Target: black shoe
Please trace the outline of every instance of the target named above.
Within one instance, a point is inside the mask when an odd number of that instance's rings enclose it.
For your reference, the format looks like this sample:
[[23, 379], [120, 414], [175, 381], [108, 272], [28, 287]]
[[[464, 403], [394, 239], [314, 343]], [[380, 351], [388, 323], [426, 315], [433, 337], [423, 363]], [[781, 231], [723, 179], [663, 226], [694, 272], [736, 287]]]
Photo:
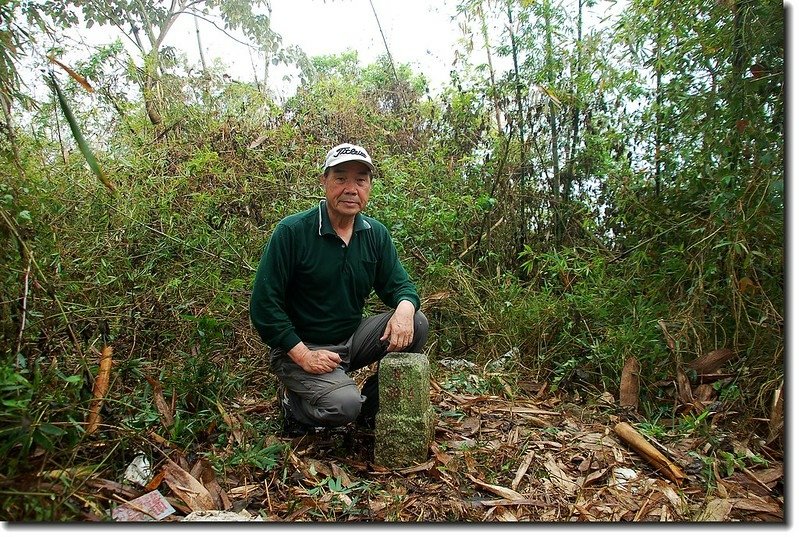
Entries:
[[279, 405], [279, 410], [282, 426], [282, 432], [283, 436], [292, 437], [298, 437], [317, 433], [325, 428], [312, 426], [301, 422], [296, 419], [293, 414], [289, 392], [283, 385], [279, 385], [277, 389], [277, 397]]
[[356, 421], [356, 425], [373, 430], [375, 427], [376, 416], [379, 409], [379, 395], [378, 374], [376, 373], [367, 378], [361, 390], [361, 394], [367, 398], [362, 405], [360, 413]]

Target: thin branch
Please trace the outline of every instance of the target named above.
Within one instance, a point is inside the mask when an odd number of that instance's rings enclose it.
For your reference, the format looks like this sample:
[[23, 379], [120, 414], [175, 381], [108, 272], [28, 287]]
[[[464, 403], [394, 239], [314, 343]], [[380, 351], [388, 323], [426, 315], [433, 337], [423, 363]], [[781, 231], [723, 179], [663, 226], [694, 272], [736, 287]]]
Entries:
[[[370, 4], [378, 26], [379, 31], [381, 35], [387, 54], [388, 59], [397, 85], [397, 90], [399, 90], [399, 79], [389, 47], [378, 16], [377, 14], [372, 0], [370, 0]], [[400, 95], [400, 98], [404, 101], [403, 95]]]
[[198, 12], [193, 10], [186, 10], [185, 12], [191, 15], [207, 22], [212, 25], [218, 30], [234, 41], [255, 50], [259, 50], [259, 48], [254, 46], [250, 43], [245, 42], [228, 33], [225, 29], [220, 27], [214, 20], [205, 17]]
[[22, 300], [22, 308], [21, 318], [15, 354], [17, 369], [21, 369], [21, 365], [18, 358], [21, 350], [28, 308], [27, 306], [27, 302], [29, 287], [30, 275], [32, 262], [31, 258], [28, 258], [27, 266], [24, 275], [24, 280]]

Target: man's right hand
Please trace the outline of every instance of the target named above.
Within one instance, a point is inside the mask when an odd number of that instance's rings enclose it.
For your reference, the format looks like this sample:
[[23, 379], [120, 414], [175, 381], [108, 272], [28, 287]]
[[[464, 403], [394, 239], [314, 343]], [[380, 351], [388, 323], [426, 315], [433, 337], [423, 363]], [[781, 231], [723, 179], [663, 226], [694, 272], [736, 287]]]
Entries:
[[289, 351], [288, 354], [294, 362], [298, 364], [304, 371], [314, 374], [320, 374], [332, 372], [341, 363], [341, 358], [339, 354], [325, 349], [311, 350], [301, 342]]

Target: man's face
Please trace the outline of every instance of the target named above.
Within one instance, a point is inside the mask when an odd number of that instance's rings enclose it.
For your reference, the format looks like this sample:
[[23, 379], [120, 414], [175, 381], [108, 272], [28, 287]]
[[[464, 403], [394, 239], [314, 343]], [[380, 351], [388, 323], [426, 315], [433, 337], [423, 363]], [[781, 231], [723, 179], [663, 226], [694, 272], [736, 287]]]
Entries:
[[356, 161], [350, 161], [331, 167], [322, 178], [322, 183], [325, 188], [325, 194], [328, 209], [332, 217], [352, 218], [366, 207], [372, 186], [369, 168], [363, 163]]

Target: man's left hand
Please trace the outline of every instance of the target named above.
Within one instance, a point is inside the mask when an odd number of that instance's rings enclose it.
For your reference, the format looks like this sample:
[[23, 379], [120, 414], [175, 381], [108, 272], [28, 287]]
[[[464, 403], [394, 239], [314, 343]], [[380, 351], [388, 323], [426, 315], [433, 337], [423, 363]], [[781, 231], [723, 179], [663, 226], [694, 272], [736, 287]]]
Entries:
[[402, 350], [410, 346], [413, 340], [414, 330], [414, 322], [415, 308], [410, 301], [402, 300], [398, 305], [394, 313], [389, 320], [385, 330], [380, 340], [389, 342], [387, 352], [392, 352]]

